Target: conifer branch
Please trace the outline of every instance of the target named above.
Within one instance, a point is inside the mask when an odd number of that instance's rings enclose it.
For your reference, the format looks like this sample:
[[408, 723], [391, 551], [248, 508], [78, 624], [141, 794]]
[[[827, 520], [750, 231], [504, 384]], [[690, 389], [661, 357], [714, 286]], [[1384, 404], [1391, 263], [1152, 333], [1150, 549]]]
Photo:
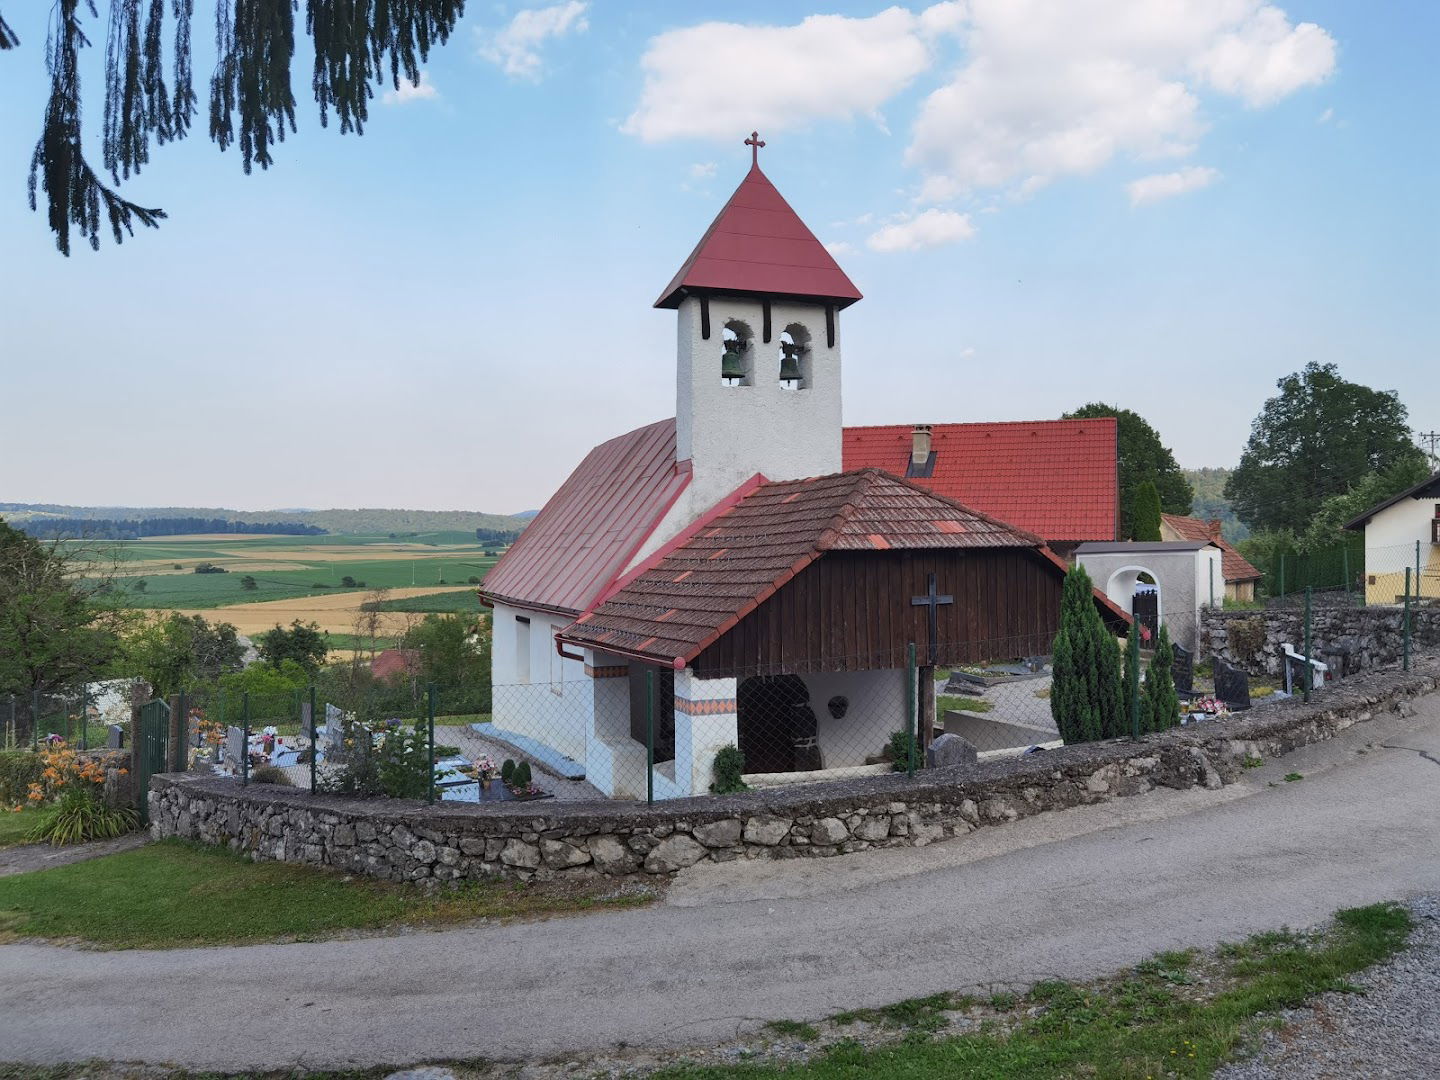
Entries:
[[0, 50], [12, 49], [18, 47], [19, 43], [18, 38], [5, 22], [3, 16], [0, 16]]

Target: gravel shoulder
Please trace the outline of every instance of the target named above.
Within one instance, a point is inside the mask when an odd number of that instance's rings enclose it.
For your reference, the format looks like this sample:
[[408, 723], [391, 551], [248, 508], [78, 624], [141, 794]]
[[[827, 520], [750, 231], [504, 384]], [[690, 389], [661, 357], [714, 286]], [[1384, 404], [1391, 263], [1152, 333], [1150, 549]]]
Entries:
[[1354, 978], [1359, 993], [1327, 993], [1315, 999], [1309, 1007], [1283, 1012], [1279, 1029], [1266, 1032], [1256, 1056], [1216, 1071], [1216, 1080], [1352, 1080], [1357, 1077], [1429, 1080], [1440, 1074], [1440, 896], [1419, 897], [1408, 904], [1416, 923], [1408, 948], [1389, 961]]
[[133, 849], [150, 842], [148, 831], [140, 831], [115, 838], [68, 846], [55, 847], [49, 844], [29, 844], [0, 849], [0, 876], [31, 872], [82, 861]]

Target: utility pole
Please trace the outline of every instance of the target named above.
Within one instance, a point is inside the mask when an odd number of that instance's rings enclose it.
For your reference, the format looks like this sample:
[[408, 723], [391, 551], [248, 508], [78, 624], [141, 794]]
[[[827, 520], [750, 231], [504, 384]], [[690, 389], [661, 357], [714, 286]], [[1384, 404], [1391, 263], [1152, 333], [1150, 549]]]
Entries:
[[1433, 470], [1440, 466], [1440, 445], [1440, 431], [1422, 432], [1416, 431], [1417, 440], [1428, 445], [1428, 456]]

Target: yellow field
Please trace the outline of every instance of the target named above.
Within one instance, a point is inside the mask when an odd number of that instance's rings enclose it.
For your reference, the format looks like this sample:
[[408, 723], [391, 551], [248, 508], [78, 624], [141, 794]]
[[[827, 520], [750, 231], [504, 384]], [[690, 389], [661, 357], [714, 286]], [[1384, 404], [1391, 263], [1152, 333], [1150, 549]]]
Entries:
[[[356, 621], [369, 592], [358, 591], [338, 594], [231, 605], [220, 608], [180, 610], [182, 616], [198, 615], [210, 621], [223, 621], [235, 625], [240, 633], [250, 636], [270, 630], [276, 625], [287, 626], [296, 619], [304, 623], [314, 622], [325, 632], [350, 634], [354, 632]], [[400, 634], [424, 617], [413, 613], [380, 612], [379, 635], [392, 636]], [[398, 599], [441, 592], [474, 591], [474, 585], [432, 586], [387, 589], [387, 599]]]

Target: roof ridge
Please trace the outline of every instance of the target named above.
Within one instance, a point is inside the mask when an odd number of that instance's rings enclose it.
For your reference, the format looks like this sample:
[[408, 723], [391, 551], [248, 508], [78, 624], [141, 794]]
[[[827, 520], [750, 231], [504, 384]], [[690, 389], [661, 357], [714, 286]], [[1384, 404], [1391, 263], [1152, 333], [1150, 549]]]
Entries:
[[1011, 524], [991, 515], [975, 509], [955, 499], [938, 493], [916, 482], [912, 478], [901, 477], [878, 468], [870, 467], [871, 471], [879, 473], [886, 479], [904, 486], [916, 492], [960, 510], [996, 527], [1009, 531], [1032, 542], [1035, 547], [1047, 547], [1047, 542], [1039, 535]]

